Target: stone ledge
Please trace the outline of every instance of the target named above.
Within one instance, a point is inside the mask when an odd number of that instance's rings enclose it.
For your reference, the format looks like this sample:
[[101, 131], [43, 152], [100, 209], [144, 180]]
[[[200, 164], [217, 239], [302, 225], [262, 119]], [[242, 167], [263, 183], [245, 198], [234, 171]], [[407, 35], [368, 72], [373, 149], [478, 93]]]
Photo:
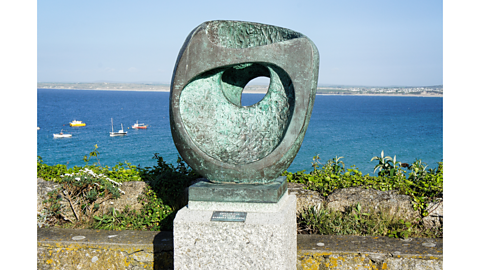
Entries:
[[42, 228], [37, 230], [37, 269], [173, 269], [173, 234], [169, 232], [143, 231], [116, 231], [72, 229]]
[[443, 269], [443, 239], [417, 238], [411, 238], [407, 240], [396, 239], [385, 237], [340, 236], [322, 235], [297, 235], [297, 269], [323, 269], [322, 267], [332, 269]]
[[[75, 269], [79, 268], [88, 269], [173, 269], [173, 232], [143, 231], [115, 231], [45, 228], [38, 228], [37, 233], [37, 269]], [[313, 235], [297, 235], [297, 269], [357, 269], [443, 269], [443, 239], [412, 238], [408, 241], [383, 237], [337, 236]]]

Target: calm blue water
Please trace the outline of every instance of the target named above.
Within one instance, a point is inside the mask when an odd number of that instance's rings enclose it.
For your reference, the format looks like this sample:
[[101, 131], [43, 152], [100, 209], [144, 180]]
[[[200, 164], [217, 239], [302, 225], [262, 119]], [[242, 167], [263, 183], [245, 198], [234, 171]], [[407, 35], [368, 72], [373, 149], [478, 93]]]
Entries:
[[[159, 153], [168, 163], [174, 163], [178, 155], [171, 136], [169, 124], [168, 105], [169, 93], [163, 92], [60, 90], [37, 89], [37, 125], [41, 128], [37, 132], [37, 153], [48, 165], [63, 164], [84, 166], [83, 156], [94, 150], [94, 144], [98, 145], [99, 157], [101, 165], [113, 166], [117, 163], [127, 161], [134, 165], [151, 166], [156, 164], [152, 158], [155, 153]], [[383, 149], [386, 155], [395, 156], [400, 162], [412, 163], [417, 157], [433, 168], [443, 159], [443, 98], [402, 97], [330, 96], [317, 95], [309, 126], [302, 146], [294, 161], [288, 170], [293, 172], [301, 170], [311, 171], [312, 157], [319, 154], [321, 164], [336, 156], [343, 156], [342, 161], [349, 167], [355, 164], [363, 173], [372, 173], [376, 162], [370, 162], [371, 157], [380, 155]], [[116, 132], [122, 122], [129, 135], [122, 137], [110, 137], [112, 117]], [[136, 130], [129, 128], [137, 121], [150, 125], [147, 130]], [[53, 133], [59, 133], [62, 128], [65, 133], [72, 133], [72, 138], [53, 138]], [[70, 127], [68, 123], [75, 119], [85, 122], [86, 127]], [[258, 100], [259, 94], [245, 94], [244, 99]]]

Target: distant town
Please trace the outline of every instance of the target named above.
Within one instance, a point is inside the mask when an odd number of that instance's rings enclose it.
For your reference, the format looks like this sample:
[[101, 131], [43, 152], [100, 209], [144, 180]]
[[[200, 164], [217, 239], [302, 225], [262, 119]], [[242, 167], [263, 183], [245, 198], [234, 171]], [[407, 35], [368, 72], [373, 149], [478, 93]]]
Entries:
[[[443, 96], [443, 85], [429, 86], [405, 87], [400, 86], [390, 87], [352, 86], [341, 86], [330, 85], [326, 86], [317, 86], [317, 94], [334, 95], [409, 95], [432, 96]], [[37, 88], [42, 89], [61, 89], [84, 90], [95, 90], [140, 91], [169, 91], [171, 87], [167, 84], [129, 83], [113, 83], [107, 82], [85, 83], [49, 83], [42, 82], [37, 84]], [[268, 85], [248, 85], [244, 88], [246, 92], [260, 93], [268, 91]]]
[[168, 84], [157, 84], [135, 83], [114, 83], [106, 82], [84, 83], [60, 83], [50, 82], [48, 83], [37, 83], [37, 88], [54, 89], [61, 89], [84, 90], [122, 90], [129, 91], [133, 90], [140, 91], [169, 91], [170, 87]]
[[397, 95], [426, 95], [443, 96], [443, 85], [438, 85], [436, 86], [430, 86], [408, 87], [403, 87], [399, 86], [393, 87], [378, 87], [356, 86], [345, 86], [323, 87], [317, 87], [317, 94], [347, 94], [351, 95], [360, 94], [366, 95], [370, 94]]

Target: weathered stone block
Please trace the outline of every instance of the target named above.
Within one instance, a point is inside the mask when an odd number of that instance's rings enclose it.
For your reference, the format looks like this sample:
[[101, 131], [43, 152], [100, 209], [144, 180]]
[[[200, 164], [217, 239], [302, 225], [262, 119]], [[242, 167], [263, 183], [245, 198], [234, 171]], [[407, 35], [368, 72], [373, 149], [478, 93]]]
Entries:
[[[125, 209], [125, 206], [129, 206], [130, 210], [135, 210], [140, 211], [143, 206], [138, 200], [138, 198], [143, 192], [147, 184], [142, 181], [132, 181], [130, 182], [122, 182], [121, 188], [125, 193], [120, 196], [119, 198], [106, 201], [100, 204], [100, 208], [96, 211], [96, 215], [101, 215], [111, 213], [111, 209], [121, 212]], [[61, 213], [64, 219], [72, 221], [77, 220], [68, 201], [64, 196], [62, 185], [51, 181], [46, 181], [40, 178], [37, 178], [37, 215], [42, 215], [42, 211], [46, 210], [43, 202], [48, 199], [47, 192], [56, 191], [56, 196], [60, 199], [59, 202], [62, 207]]]
[[386, 212], [393, 216], [404, 218], [414, 218], [419, 217], [419, 213], [413, 209], [410, 197], [406, 195], [401, 195], [397, 193], [399, 192], [394, 190], [388, 191], [383, 191], [372, 189], [367, 189], [359, 187], [352, 187], [350, 188], [338, 189], [328, 196], [326, 202], [326, 207], [338, 211], [344, 211], [345, 207], [360, 204], [362, 208], [366, 211], [370, 210]]
[[47, 199], [49, 199], [48, 198], [47, 194], [59, 188], [60, 186], [61, 185], [52, 181], [46, 181], [41, 178], [37, 178], [37, 214], [39, 214], [44, 208], [43, 201]]
[[313, 207], [322, 208], [325, 201], [325, 197], [321, 196], [318, 192], [312, 190], [304, 189], [305, 185], [298, 183], [288, 183], [288, 190], [289, 194], [296, 195], [297, 201], [297, 208], [296, 206], [297, 215], [308, 208]]
[[443, 225], [443, 198], [438, 200], [437, 200], [429, 204], [426, 209], [430, 214], [427, 216], [423, 218], [423, 220], [425, 227], [430, 228], [435, 228], [442, 227]]
[[135, 210], [139, 211], [142, 209], [143, 205], [138, 201], [138, 197], [142, 194], [147, 184], [142, 181], [131, 181], [129, 182], [123, 182], [121, 186], [120, 185], [121, 190], [125, 192], [125, 194], [121, 194], [119, 198], [105, 202], [101, 204], [99, 209], [99, 213], [104, 214], [111, 213], [111, 209], [114, 208], [115, 210], [120, 212], [124, 210], [128, 204], [130, 210]]

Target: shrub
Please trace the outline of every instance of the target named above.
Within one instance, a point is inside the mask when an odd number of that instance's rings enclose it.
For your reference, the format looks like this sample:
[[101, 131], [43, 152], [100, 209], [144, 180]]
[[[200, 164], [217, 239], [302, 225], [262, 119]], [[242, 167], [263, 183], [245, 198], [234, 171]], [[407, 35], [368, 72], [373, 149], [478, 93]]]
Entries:
[[380, 161], [376, 168], [383, 168], [379, 171], [378, 176], [363, 175], [354, 165], [345, 171], [343, 162], [338, 157], [328, 160], [319, 170], [319, 159], [318, 155], [312, 159], [315, 161], [312, 164], [313, 169], [309, 174], [304, 171], [293, 173], [285, 171], [282, 175], [286, 176], [289, 182], [303, 183], [307, 189], [317, 191], [322, 195], [326, 197], [337, 189], [351, 187], [358, 187], [371, 188], [384, 191], [391, 190], [398, 190], [400, 194], [411, 196], [413, 206], [415, 210], [419, 210], [423, 217], [429, 214], [426, 210], [427, 205], [440, 196], [443, 192], [443, 162], [439, 162], [437, 168], [426, 170], [427, 165], [420, 160], [416, 160], [408, 169], [412, 172], [406, 178], [407, 172], [400, 167], [401, 163], [397, 162], [395, 158], [384, 157], [383, 150], [381, 156], [371, 159]]
[[[174, 217], [177, 211], [187, 204], [186, 191], [193, 181], [201, 176], [196, 173], [179, 157], [176, 166], [167, 163], [155, 152], [153, 159], [157, 159], [157, 165], [150, 167], [132, 166], [129, 162], [119, 163], [113, 167], [101, 167], [98, 148], [95, 144], [95, 149], [84, 159], [86, 166], [67, 169], [66, 165], [49, 166], [43, 163], [41, 157], [37, 157], [37, 177], [60, 183], [65, 191], [64, 195], [75, 214], [76, 220], [70, 220], [69, 224], [62, 212], [61, 195], [51, 191], [45, 203], [48, 208], [38, 215], [37, 220], [38, 226], [50, 225], [67, 227], [72, 226], [76, 227], [115, 230], [172, 230]], [[423, 216], [427, 216], [426, 205], [443, 194], [443, 162], [439, 162], [437, 168], [427, 170], [428, 165], [418, 159], [409, 166], [384, 155], [383, 150], [379, 157], [374, 157], [371, 161], [378, 160], [376, 167], [379, 171], [377, 176], [363, 175], [354, 165], [347, 169], [341, 157], [332, 158], [321, 166], [318, 155], [313, 158], [312, 166], [313, 170], [309, 173], [302, 171], [293, 173], [284, 171], [283, 175], [287, 176], [288, 181], [305, 184], [306, 188], [317, 191], [323, 196], [327, 196], [337, 189], [357, 186], [382, 190], [396, 190], [411, 197], [414, 209], [418, 210]], [[410, 221], [391, 217], [381, 211], [362, 210], [359, 205], [349, 207], [343, 212], [324, 209], [309, 208], [297, 216], [298, 233], [369, 235], [378, 235], [394, 237], [442, 237], [443, 229], [425, 229], [420, 220]], [[145, 181], [148, 185], [139, 199], [143, 206], [140, 211], [131, 210], [128, 206], [122, 211], [113, 210], [106, 214], [99, 215], [96, 211], [101, 202], [117, 198], [122, 192], [120, 183], [133, 180]], [[91, 157], [98, 159], [96, 163], [89, 165]], [[409, 174], [401, 167], [408, 167]]]
[[77, 221], [91, 221], [91, 220], [98, 209], [100, 204], [108, 200], [120, 197], [120, 193], [124, 193], [119, 187], [121, 183], [116, 182], [102, 174], [98, 175], [88, 168], [83, 168], [77, 173], [63, 175], [63, 179], [62, 183], [63, 189], [63, 193], [70, 205]]
[[426, 228], [419, 223], [411, 222], [386, 214], [388, 211], [373, 211], [373, 209], [363, 210], [359, 204], [345, 208], [344, 212], [312, 207], [301, 213], [297, 218], [297, 230], [299, 234], [345, 235], [374, 236], [385, 236], [397, 238], [420, 237], [443, 237], [443, 228], [436, 229], [434, 228], [430, 229]]
[[[101, 167], [99, 157], [98, 148], [95, 144], [95, 148], [88, 156], [84, 156], [85, 166], [67, 169], [66, 165], [60, 165], [50, 166], [44, 163], [41, 157], [37, 157], [37, 176], [48, 181], [54, 181], [61, 184], [63, 193], [58, 195], [58, 191], [49, 193], [48, 198], [45, 202], [46, 210], [39, 214], [37, 218], [38, 227], [54, 225], [60, 226], [105, 229], [173, 230], [173, 220], [177, 211], [187, 204], [185, 189], [199, 176], [179, 157], [176, 166], [167, 163], [156, 153], [153, 158], [157, 160], [157, 165], [152, 167], [133, 166], [127, 162], [118, 164], [113, 167]], [[110, 213], [98, 215], [97, 211], [101, 203], [121, 196], [121, 182], [142, 180], [148, 184], [145, 191], [139, 198], [143, 206], [140, 211], [133, 211], [127, 207], [122, 212], [112, 209]], [[65, 205], [60, 203], [63, 196], [75, 215], [75, 220], [71, 220], [63, 214]], [[89, 165], [91, 157], [96, 157], [97, 163]]]

